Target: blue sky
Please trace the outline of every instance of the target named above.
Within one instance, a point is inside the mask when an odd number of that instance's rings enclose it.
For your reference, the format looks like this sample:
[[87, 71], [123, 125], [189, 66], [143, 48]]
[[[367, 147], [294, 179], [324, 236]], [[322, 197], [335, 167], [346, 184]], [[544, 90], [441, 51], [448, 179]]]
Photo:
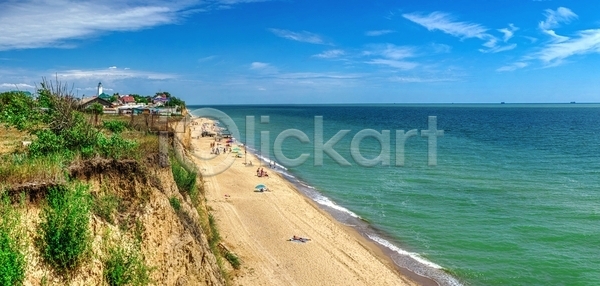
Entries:
[[0, 2], [0, 91], [17, 89], [33, 91], [43, 77], [59, 80], [73, 87], [73, 93], [79, 96], [95, 94], [96, 84], [101, 81], [107, 93], [151, 95], [159, 91], [167, 91], [191, 104], [341, 103], [455, 103], [540, 102], [599, 102], [600, 95], [600, 1], [504, 0], [406, 1], [296, 1], [292, 0], [272, 1], [250, 0], [122, 1], [10, 0]]

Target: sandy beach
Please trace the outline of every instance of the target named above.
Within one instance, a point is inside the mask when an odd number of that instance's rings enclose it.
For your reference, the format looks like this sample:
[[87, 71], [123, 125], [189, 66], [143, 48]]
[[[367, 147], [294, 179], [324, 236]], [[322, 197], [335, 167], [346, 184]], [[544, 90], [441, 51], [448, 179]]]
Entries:
[[[267, 166], [261, 165], [270, 177], [257, 177], [257, 170], [260, 161], [249, 152], [246, 158], [236, 158], [227, 170], [216, 175], [204, 177], [207, 203], [215, 218], [224, 244], [241, 258], [242, 266], [233, 279], [234, 285], [417, 285], [417, 283], [399, 273], [390, 260], [370, 242], [362, 237], [354, 230], [338, 222], [327, 213], [319, 209], [307, 198], [302, 195], [286, 180]], [[192, 158], [202, 172], [209, 174], [222, 163], [227, 156], [234, 157], [234, 153], [211, 155], [211, 143], [215, 141], [214, 137], [201, 137], [199, 125], [192, 129]], [[312, 239], [307, 242], [297, 242], [287, 240], [295, 235]], [[259, 184], [265, 184], [269, 190], [265, 192], [255, 192], [254, 187]], [[197, 123], [209, 122], [205, 119], [195, 119]], [[253, 165], [248, 167], [245, 163], [252, 161]], [[204, 160], [198, 157], [205, 158], [214, 157], [214, 159]]]

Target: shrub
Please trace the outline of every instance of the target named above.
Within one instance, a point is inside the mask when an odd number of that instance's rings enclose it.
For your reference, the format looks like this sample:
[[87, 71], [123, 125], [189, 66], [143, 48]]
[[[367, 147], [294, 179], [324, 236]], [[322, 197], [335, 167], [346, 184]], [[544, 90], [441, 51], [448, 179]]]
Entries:
[[124, 139], [118, 134], [114, 134], [109, 137], [107, 137], [100, 132], [98, 135], [98, 141], [97, 141], [99, 153], [103, 156], [108, 158], [119, 159], [125, 154], [131, 153], [137, 144], [132, 141]]
[[40, 252], [45, 260], [60, 272], [74, 269], [79, 266], [85, 255], [90, 249], [92, 237], [89, 229], [90, 211], [91, 201], [87, 185], [79, 184], [71, 188], [63, 186], [51, 188], [47, 197], [48, 201], [46, 205], [40, 214], [41, 218], [40, 228], [41, 232]]
[[58, 152], [64, 150], [64, 141], [63, 137], [56, 134], [49, 130], [41, 130], [36, 132], [37, 140], [34, 140], [29, 147], [29, 151], [32, 156], [35, 157], [43, 156], [44, 155]]
[[127, 123], [123, 121], [117, 120], [110, 120], [108, 121], [104, 121], [103, 123], [103, 127], [108, 130], [109, 130], [114, 133], [120, 133], [127, 128]]
[[170, 198], [169, 201], [171, 205], [175, 211], [179, 212], [181, 208], [181, 204], [178, 198], [173, 196], [173, 197]]
[[118, 245], [109, 249], [108, 256], [104, 262], [104, 266], [103, 275], [107, 283], [112, 286], [123, 285], [147, 285], [151, 282], [150, 277], [151, 268], [145, 264], [145, 263], [139, 249], [133, 246], [128, 248]]
[[36, 109], [37, 105], [32, 97], [23, 92], [18, 92], [12, 91], [10, 92], [6, 92], [0, 93], [0, 122], [4, 122], [6, 125], [15, 127], [19, 130], [26, 130], [34, 127], [41, 122], [42, 114]]
[[22, 243], [23, 239], [23, 234], [20, 220], [22, 220], [17, 210], [14, 209], [10, 202], [10, 198], [6, 195], [2, 195], [0, 199], [0, 285], [21, 285], [25, 276], [25, 268], [26, 264], [25, 257], [25, 245]]

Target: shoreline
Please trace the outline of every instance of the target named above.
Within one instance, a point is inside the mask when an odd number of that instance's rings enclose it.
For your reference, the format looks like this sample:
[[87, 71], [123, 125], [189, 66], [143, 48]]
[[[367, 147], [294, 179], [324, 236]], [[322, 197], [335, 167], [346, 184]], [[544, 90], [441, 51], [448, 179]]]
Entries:
[[[339, 283], [355, 285], [375, 284], [380, 285], [440, 285], [435, 280], [398, 265], [392, 257], [394, 251], [376, 242], [356, 228], [341, 221], [300, 188], [302, 184], [299, 179], [297, 185], [285, 175], [262, 164], [250, 166], [244, 165], [244, 158], [236, 158], [232, 166], [223, 173], [205, 178], [207, 203], [212, 209], [223, 238], [223, 242], [245, 261], [244, 266], [251, 269], [243, 269], [235, 275], [234, 282], [238, 284], [271, 284], [282, 285], [296, 284], [309, 285], [329, 279], [331, 283]], [[295, 226], [302, 229], [305, 233], [289, 233], [289, 235], [308, 236], [314, 240], [301, 246], [308, 249], [302, 253], [313, 264], [320, 258], [327, 258], [317, 264], [324, 271], [318, 281], [306, 281], [306, 274], [314, 275], [312, 267], [300, 266], [289, 267], [282, 275], [287, 279], [264, 279], [259, 275], [255, 275], [255, 267], [265, 266], [278, 267], [282, 264], [294, 264], [294, 260], [302, 258], [292, 256], [290, 261], [288, 250], [281, 252], [263, 248], [266, 257], [281, 262], [273, 264], [266, 262], [264, 258], [254, 257], [264, 255], [250, 245], [253, 239], [259, 245], [281, 244], [279, 248], [285, 248], [296, 243], [285, 241], [285, 236], [274, 240], [272, 237], [262, 238], [249, 236], [250, 240], [238, 237], [255, 232], [258, 236], [263, 229], [281, 233], [278, 229], [294, 224], [296, 220], [305, 222], [306, 227]], [[197, 125], [191, 129], [191, 151], [195, 154], [194, 163], [205, 172], [216, 166], [200, 159], [196, 156], [210, 156], [210, 142], [215, 142], [213, 137], [201, 137]], [[249, 191], [253, 186], [248, 186], [248, 181], [263, 181], [274, 186], [272, 192], [256, 193]], [[261, 200], [268, 196], [278, 196], [282, 193], [286, 193], [272, 201], [274, 210], [255, 202], [257, 198]], [[271, 174], [268, 179], [257, 178], [254, 170], [261, 165]], [[335, 268], [330, 267], [336, 264], [349, 269], [347, 278]], [[246, 216], [260, 216], [261, 221], [257, 222], [240, 217], [241, 212]], [[248, 160], [259, 164], [259, 157], [248, 151]], [[205, 119], [193, 118], [193, 122], [213, 122]], [[247, 181], [240, 184], [231, 184], [230, 180]], [[244, 204], [251, 204], [251, 206], [242, 205], [236, 206], [238, 198]], [[320, 248], [310, 249], [317, 240]], [[247, 192], [238, 192], [239, 187], [245, 188]], [[239, 228], [246, 230], [239, 236]], [[349, 252], [349, 248], [354, 249], [357, 254]], [[279, 216], [289, 217], [282, 220]], [[343, 256], [350, 256], [350, 261]], [[330, 277], [334, 272], [337, 277]], [[228, 153], [222, 157], [233, 155]]]

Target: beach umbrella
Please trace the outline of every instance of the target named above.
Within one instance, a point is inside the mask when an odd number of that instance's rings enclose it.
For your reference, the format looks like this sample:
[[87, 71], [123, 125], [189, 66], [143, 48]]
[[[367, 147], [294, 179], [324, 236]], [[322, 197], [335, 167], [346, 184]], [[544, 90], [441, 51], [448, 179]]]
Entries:
[[238, 147], [234, 147], [233, 149], [232, 147], [232, 152], [235, 152], [236, 153], [241, 151], [242, 150]]
[[255, 189], [260, 190], [265, 190], [268, 188], [263, 184], [259, 184], [257, 185], [256, 185]]

